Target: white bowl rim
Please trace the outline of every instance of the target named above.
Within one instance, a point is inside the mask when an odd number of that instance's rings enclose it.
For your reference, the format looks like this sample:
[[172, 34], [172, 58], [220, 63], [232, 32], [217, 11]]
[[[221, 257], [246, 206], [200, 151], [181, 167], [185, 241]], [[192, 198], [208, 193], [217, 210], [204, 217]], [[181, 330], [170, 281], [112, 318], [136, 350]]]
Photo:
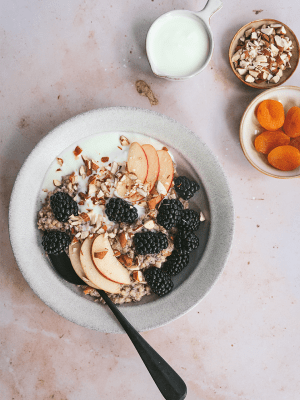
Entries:
[[[128, 131], [147, 134], [177, 149], [188, 159], [191, 165], [200, 176], [208, 198], [211, 215], [210, 233], [206, 248], [197, 268], [179, 287], [168, 295], [143, 305], [136, 304], [132, 307], [122, 307], [122, 312], [139, 331], [145, 331], [162, 326], [180, 317], [196, 306], [210, 290], [220, 275], [227, 261], [232, 244], [234, 227], [234, 212], [231, 192], [222, 168], [210, 149], [193, 132], [173, 119], [151, 110], [131, 107], [110, 107], [92, 110], [75, 116], [59, 125], [42, 138], [26, 159], [18, 174], [12, 191], [9, 209], [9, 231], [12, 248], [18, 265], [25, 279], [38, 297], [53, 310], [67, 319], [85, 327], [109, 333], [124, 333], [122, 329], [104, 306], [90, 301], [77, 295], [64, 280], [60, 278], [50, 266], [48, 261], [42, 253], [36, 222], [37, 199], [40, 188], [33, 185], [28, 192], [28, 184], [23, 180], [30, 176], [41, 184], [47, 169], [57, 154], [76, 141], [75, 129], [80, 132], [80, 138], [90, 136], [89, 130], [93, 123], [99, 125], [99, 132]], [[34, 263], [39, 265], [39, 272], [33, 267]], [[23, 207], [20, 207], [20, 196], [23, 201]]]

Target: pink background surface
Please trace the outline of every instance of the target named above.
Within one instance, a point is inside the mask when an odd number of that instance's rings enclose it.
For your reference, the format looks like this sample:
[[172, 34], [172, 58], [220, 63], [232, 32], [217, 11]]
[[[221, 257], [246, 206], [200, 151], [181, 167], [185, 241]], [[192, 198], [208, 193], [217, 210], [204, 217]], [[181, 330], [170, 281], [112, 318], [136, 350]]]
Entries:
[[[245, 159], [239, 144], [239, 123], [246, 105], [260, 92], [240, 83], [230, 69], [227, 54], [231, 38], [242, 25], [258, 18], [273, 18], [283, 21], [300, 37], [298, 18], [300, 10], [299, 1], [224, 1], [224, 7], [211, 20], [215, 41], [215, 51], [209, 66], [199, 75], [186, 82], [171, 82], [155, 78], [151, 72], [145, 53], [145, 36], [152, 22], [164, 12], [181, 8], [199, 11], [206, 1], [180, 1], [138, 0], [113, 2], [97, 1], [14, 1], [1, 3], [0, 12], [1, 47], [0, 90], [1, 113], [0, 146], [0, 210], [1, 232], [0, 272], [0, 396], [1, 400], [80, 400], [95, 399], [110, 400], [115, 398], [142, 400], [162, 398], [127, 336], [100, 333], [77, 326], [56, 314], [34, 295], [19, 271], [11, 250], [8, 235], [8, 207], [11, 190], [18, 171], [35, 144], [49, 131], [63, 121], [79, 113], [96, 108], [121, 105], [153, 109], [177, 120], [195, 132], [215, 153], [227, 174], [233, 194], [236, 214], [236, 231], [230, 258], [221, 277], [208, 295], [188, 314], [164, 327], [141, 335], [168, 361], [188, 384], [188, 400], [299, 400], [300, 338], [299, 206], [300, 188], [297, 180], [276, 180], [260, 174]], [[152, 88], [160, 102], [151, 108], [149, 101], [136, 92], [135, 82], [143, 78]], [[299, 84], [299, 69], [287, 83], [291, 85]], [[28, 181], [28, 190], [35, 183]]]

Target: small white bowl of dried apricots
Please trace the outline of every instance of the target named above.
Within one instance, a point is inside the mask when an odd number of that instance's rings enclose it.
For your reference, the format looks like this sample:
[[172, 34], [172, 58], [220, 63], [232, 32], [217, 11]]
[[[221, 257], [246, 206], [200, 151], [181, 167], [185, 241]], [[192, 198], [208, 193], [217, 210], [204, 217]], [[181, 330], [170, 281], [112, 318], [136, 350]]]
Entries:
[[248, 106], [243, 115], [240, 126], [240, 141], [242, 149], [246, 157], [253, 167], [259, 171], [269, 176], [283, 179], [300, 177], [300, 87], [290, 86], [278, 87], [266, 91], [257, 96]]

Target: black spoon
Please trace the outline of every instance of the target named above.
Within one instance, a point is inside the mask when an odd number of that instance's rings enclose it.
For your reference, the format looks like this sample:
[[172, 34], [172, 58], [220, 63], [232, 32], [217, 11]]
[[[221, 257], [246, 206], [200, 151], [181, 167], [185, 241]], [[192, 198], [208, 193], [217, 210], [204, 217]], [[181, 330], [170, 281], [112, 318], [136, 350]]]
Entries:
[[[127, 320], [112, 301], [109, 298], [104, 291], [99, 289], [98, 292], [114, 314], [126, 332], [135, 347], [164, 398], [168, 400], [184, 400], [187, 394], [187, 389], [186, 385], [182, 379], [158, 353], [149, 345]], [[73, 268], [69, 258], [65, 252], [58, 255], [54, 255], [50, 254], [49, 257], [53, 266], [60, 276], [70, 283], [78, 285], [85, 285], [87, 284], [78, 277]]]

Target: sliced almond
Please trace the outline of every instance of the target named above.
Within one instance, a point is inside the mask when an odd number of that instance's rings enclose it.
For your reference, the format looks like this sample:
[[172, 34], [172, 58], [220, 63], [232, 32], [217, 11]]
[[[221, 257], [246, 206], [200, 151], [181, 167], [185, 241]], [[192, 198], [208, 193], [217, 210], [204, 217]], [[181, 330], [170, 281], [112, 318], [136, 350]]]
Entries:
[[133, 279], [137, 282], [145, 282], [143, 275], [141, 271], [134, 271], [132, 274]]
[[133, 259], [129, 257], [125, 254], [122, 254], [118, 259], [119, 261], [127, 267], [130, 267], [133, 263]]
[[62, 158], [57, 158], [57, 161], [60, 166], [62, 166], [64, 162]]
[[123, 146], [128, 146], [130, 143], [128, 139], [123, 135], [121, 135], [119, 139], [120, 140], [120, 144]]
[[104, 250], [106, 251], [96, 252], [94, 253], [94, 257], [100, 259], [104, 259], [104, 258], [108, 252], [108, 250]]
[[73, 152], [76, 158], [78, 156], [82, 153], [82, 149], [78, 146], [76, 146], [75, 150]]
[[151, 220], [147, 221], [145, 224], [144, 222], [144, 227], [149, 230], [154, 229], [155, 223], [153, 220]]
[[99, 166], [92, 158], [91, 163], [91, 169], [94, 169], [92, 170], [97, 171], [99, 168]]
[[61, 186], [62, 182], [61, 184], [61, 181], [54, 179], [53, 182], [53, 184], [57, 187]]
[[127, 242], [127, 236], [125, 232], [121, 232], [119, 235], [119, 241], [122, 248], [124, 248], [126, 246]]

